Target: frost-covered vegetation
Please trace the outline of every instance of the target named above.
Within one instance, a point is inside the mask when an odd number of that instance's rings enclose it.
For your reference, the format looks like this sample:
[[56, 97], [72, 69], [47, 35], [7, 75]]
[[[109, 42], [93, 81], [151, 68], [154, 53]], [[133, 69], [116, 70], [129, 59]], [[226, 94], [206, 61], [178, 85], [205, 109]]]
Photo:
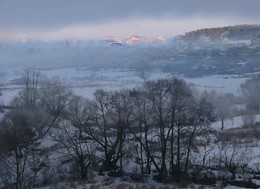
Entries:
[[[1, 107], [0, 138], [0, 188], [14, 188], [18, 189], [42, 187], [65, 188], [154, 188], [189, 187], [196, 188], [199, 184], [223, 187], [229, 184], [239, 186], [256, 188], [259, 183], [259, 144], [260, 128], [257, 120], [259, 111], [259, 87], [260, 76], [255, 76], [241, 85], [242, 96], [238, 96], [231, 94], [219, 94], [213, 91], [209, 92], [202, 92], [187, 84], [184, 80], [176, 78], [147, 81], [141, 86], [130, 89], [108, 91], [100, 89], [95, 91], [93, 100], [76, 94], [59, 80], [49, 80], [45, 78], [44, 83], [40, 78], [40, 73], [33, 69], [25, 71], [20, 81], [24, 87], [12, 100], [9, 106]], [[231, 127], [226, 120], [233, 120]], [[238, 116], [241, 121], [237, 123]]]

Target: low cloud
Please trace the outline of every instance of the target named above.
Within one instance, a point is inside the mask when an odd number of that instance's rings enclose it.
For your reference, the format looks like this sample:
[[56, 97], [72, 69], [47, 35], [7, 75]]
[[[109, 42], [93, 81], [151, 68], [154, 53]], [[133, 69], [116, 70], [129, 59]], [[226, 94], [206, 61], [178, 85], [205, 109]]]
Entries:
[[42, 39], [56, 40], [63, 39], [89, 39], [93, 38], [98, 39], [103, 39], [109, 35], [113, 35], [117, 36], [121, 38], [126, 38], [134, 34], [143, 36], [152, 37], [161, 34], [167, 37], [171, 37], [175, 35], [183, 34], [188, 31], [208, 27], [217, 27], [247, 23], [250, 21], [245, 19], [244, 20], [228, 19], [224, 17], [220, 18], [211, 17], [205, 18], [197, 17], [193, 18], [177, 19], [163, 19], [165, 20], [157, 19], [130, 19], [122, 21], [113, 22], [98, 24], [84, 24], [72, 25], [65, 27], [48, 31], [34, 30], [20, 31], [16, 36], [16, 38], [31, 37], [29, 38]]
[[260, 0], [252, 0], [248, 1], [242, 0], [198, 0], [194, 1], [190, 0], [132, 0], [130, 1], [116, 0], [38, 0], [0, 0], [0, 30], [2, 31], [9, 27], [17, 36], [28, 35], [36, 37], [43, 36], [47, 38], [57, 38], [65, 36], [72, 38], [76, 36], [81, 37], [101, 37], [112, 34], [125, 36], [131, 34], [153, 35], [156, 33], [161, 33], [167, 35], [172, 35], [198, 28], [224, 25], [241, 24], [251, 24], [249, 23], [259, 24], [260, 13], [259, 9], [260, 5]]

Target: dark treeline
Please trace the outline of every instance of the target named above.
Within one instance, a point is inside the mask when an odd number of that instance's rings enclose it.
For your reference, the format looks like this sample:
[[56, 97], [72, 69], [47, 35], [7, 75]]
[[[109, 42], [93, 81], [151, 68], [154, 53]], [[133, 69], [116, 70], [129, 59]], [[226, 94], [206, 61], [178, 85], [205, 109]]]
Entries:
[[218, 40], [222, 38], [227, 37], [231, 39], [244, 40], [248, 40], [258, 38], [260, 34], [260, 25], [236, 25], [234, 26], [230, 26], [214, 28], [210, 28], [200, 29], [198, 30], [185, 33], [184, 38], [184, 39], [189, 41], [192, 40], [197, 40], [201, 38], [202, 37], [209, 37], [213, 40]]
[[[50, 183], [54, 180], [71, 179], [87, 179], [91, 172], [95, 172], [101, 175], [107, 174], [111, 176], [123, 176], [130, 165], [138, 170], [130, 170], [131, 173], [139, 173], [140, 175], [153, 174], [155, 179], [161, 182], [180, 181], [199, 176], [195, 174], [215, 163], [207, 155], [216, 147], [217, 137], [209, 125], [217, 118], [225, 119], [229, 112], [223, 114], [221, 110], [227, 109], [225, 101], [221, 107], [221, 100], [226, 98], [219, 96], [215, 98], [213, 94], [205, 93], [200, 94], [183, 80], [176, 78], [145, 82], [141, 88], [113, 91], [96, 90], [93, 100], [74, 95], [72, 91], [59, 82], [49, 82], [39, 86], [39, 73], [33, 70], [27, 70], [24, 75], [23, 79], [25, 86], [13, 100], [12, 104], [13, 108], [5, 114], [0, 124], [0, 187], [14, 188], [18, 189], [29, 188]], [[226, 161], [236, 161], [237, 168], [239, 161], [233, 157], [229, 159], [223, 156], [214, 159], [225, 166]], [[62, 165], [69, 165], [74, 168], [66, 175], [59, 173]], [[58, 154], [62, 154], [59, 162], [53, 163], [53, 159]], [[44, 145], [47, 141], [54, 144], [52, 146]], [[201, 157], [197, 159], [194, 155], [201, 153]], [[237, 169], [232, 172], [234, 178]], [[243, 92], [247, 92], [246, 85]], [[219, 108], [214, 105], [219, 103]], [[236, 147], [231, 149], [235, 151]]]

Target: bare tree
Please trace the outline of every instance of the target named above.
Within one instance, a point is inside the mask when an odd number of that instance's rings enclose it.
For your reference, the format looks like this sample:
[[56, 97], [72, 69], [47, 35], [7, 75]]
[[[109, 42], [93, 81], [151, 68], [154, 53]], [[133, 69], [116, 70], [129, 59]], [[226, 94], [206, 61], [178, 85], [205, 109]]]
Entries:
[[[1, 150], [0, 157], [0, 185], [9, 188], [14, 188], [14, 179], [13, 174], [14, 176], [13, 168], [14, 168], [12, 163], [11, 163], [9, 159], [10, 159], [9, 156], [7, 156], [6, 152], [5, 152]], [[2, 147], [2, 144], [1, 145]]]
[[59, 81], [52, 82], [48, 82], [45, 86], [39, 86], [39, 79], [40, 73], [33, 69], [31, 70], [29, 69], [24, 71], [24, 75], [22, 78], [22, 82], [25, 86], [19, 93], [12, 101], [12, 104], [17, 107], [28, 107], [37, 109], [38, 111], [42, 111], [43, 116], [46, 120], [39, 126], [39, 130], [42, 131], [41, 136], [42, 137], [49, 131], [52, 126], [56, 124], [56, 122], [66, 107], [66, 106], [70, 104], [73, 95], [72, 91]]
[[0, 114], [2, 110], [2, 103], [3, 103], [1, 98], [2, 94], [2, 89], [0, 87]]
[[254, 75], [252, 78], [248, 79], [243, 83], [241, 85], [241, 90], [243, 97], [244, 97], [247, 108], [252, 111], [259, 112], [260, 108], [260, 75]]
[[98, 145], [91, 140], [90, 140], [88, 136], [79, 136], [79, 129], [65, 128], [70, 126], [64, 125], [61, 131], [55, 136], [55, 140], [61, 145], [63, 153], [65, 157], [73, 159], [73, 160], [79, 168], [80, 176], [82, 180], [87, 179], [88, 179], [88, 169], [91, 164], [95, 161], [95, 155]]
[[217, 157], [218, 161], [232, 174], [232, 180], [236, 178], [236, 175], [239, 169], [240, 169], [244, 172], [248, 166], [252, 158], [248, 152], [243, 150], [235, 143], [231, 144], [222, 144], [220, 151], [219, 157]]
[[204, 137], [200, 137], [200, 140], [196, 142], [195, 143], [197, 149], [192, 153], [191, 154], [190, 160], [192, 165], [191, 170], [191, 171], [193, 178], [194, 179], [198, 182], [201, 171], [205, 170], [211, 167], [214, 161], [215, 157], [214, 151], [216, 150], [219, 144], [214, 135], [213, 136], [209, 136], [213, 134], [207, 134], [209, 135], [204, 135]]
[[[138, 153], [136, 158], [139, 159], [135, 163], [139, 164], [140, 168], [142, 174], [146, 173], [149, 174], [151, 173], [151, 167], [152, 141], [151, 137], [154, 130], [152, 126], [152, 118], [149, 114], [151, 104], [147, 99], [147, 91], [140, 89], [135, 89], [131, 92], [131, 96], [134, 98], [136, 109], [135, 113], [138, 120], [134, 125], [129, 128], [129, 130], [134, 136], [133, 145], [135, 149]], [[138, 143], [140, 144], [135, 144]]]
[[32, 172], [30, 177], [31, 177], [30, 182], [31, 187], [33, 188], [38, 184], [40, 183], [41, 178], [38, 178], [42, 175], [39, 173], [43, 173], [41, 171], [49, 167], [46, 164], [49, 157], [49, 151], [39, 146], [38, 148], [31, 149], [30, 156], [28, 164], [30, 171]]
[[28, 163], [32, 149], [36, 147], [38, 138], [34, 123], [35, 123], [36, 119], [33, 112], [27, 109], [16, 109], [8, 113], [6, 117], [2, 120], [1, 124], [0, 133], [0, 140], [1, 148], [5, 153], [4, 157], [4, 161], [10, 169], [6, 169], [13, 174], [15, 180], [11, 183], [14, 184], [16, 189], [21, 189], [25, 187], [25, 178], [26, 170], [28, 167]]
[[108, 108], [109, 108], [108, 103], [109, 103], [108, 96], [108, 92], [106, 92], [102, 90], [97, 90], [94, 95], [95, 95], [94, 105], [92, 110], [91, 110], [93, 114], [93, 118], [88, 122], [84, 122], [84, 132], [85, 132], [94, 140], [98, 143], [103, 150], [104, 152], [104, 161], [102, 166], [100, 170], [100, 174], [104, 172], [104, 171], [108, 171], [111, 170], [114, 165], [112, 165], [113, 159], [113, 155], [115, 154], [115, 150], [116, 146], [111, 140], [110, 142], [110, 137], [113, 136], [113, 132], [109, 126], [109, 122], [107, 118]]
[[[194, 104], [191, 89], [189, 88], [184, 80], [174, 78], [170, 80], [169, 79], [168, 89], [167, 89], [170, 96], [170, 117], [169, 121], [171, 130], [170, 143], [170, 165], [171, 173], [172, 175], [176, 175], [177, 179], [177, 181], [181, 174], [181, 163], [182, 155], [181, 148], [182, 150], [181, 138], [183, 137], [183, 133], [187, 131], [187, 126], [189, 126], [188, 122], [189, 118], [189, 113], [191, 113], [192, 105]], [[174, 151], [174, 147], [176, 144], [176, 153]], [[175, 157], [174, 156], [175, 153], [176, 155], [176, 162], [174, 162]]]
[[39, 80], [40, 72], [35, 70], [36, 69], [27, 69], [23, 71], [23, 75], [22, 76], [21, 81], [24, 86], [24, 88], [19, 92], [18, 96], [13, 99], [12, 104], [17, 105], [36, 105], [36, 102], [38, 99]]
[[225, 119], [226, 119], [231, 116], [232, 99], [233, 95], [229, 94], [216, 94], [215, 98], [214, 98], [213, 102], [215, 109], [216, 116], [221, 122], [221, 130], [225, 129], [224, 128], [224, 123]]
[[128, 91], [112, 92], [106, 92], [102, 90], [95, 91], [95, 97], [94, 104], [91, 109], [93, 117], [86, 122], [84, 122], [84, 131], [94, 140], [98, 143], [104, 152], [104, 159], [102, 167], [101, 165], [100, 173], [107, 171], [115, 170], [119, 160], [119, 167], [122, 171], [124, 151], [125, 132], [129, 125], [131, 125], [133, 120], [132, 119], [133, 106]]
[[187, 132], [187, 148], [185, 164], [184, 173], [187, 173], [190, 156], [192, 148], [193, 147], [196, 140], [196, 137], [201, 137], [204, 135], [208, 135], [210, 130], [209, 127], [211, 122], [214, 121], [214, 117], [213, 108], [212, 104], [205, 99], [203, 98], [198, 100], [193, 106], [194, 107], [190, 107], [191, 111], [189, 113], [189, 119], [188, 117], [189, 123], [189, 130], [185, 131]]
[[119, 166], [120, 170], [123, 170], [123, 158], [125, 154], [124, 145], [126, 138], [126, 133], [129, 127], [130, 127], [135, 123], [136, 119], [134, 115], [135, 107], [135, 105], [129, 90], [122, 90], [118, 92], [116, 92], [111, 94], [110, 103], [111, 108], [109, 109], [108, 116], [111, 120], [112, 126], [113, 124], [117, 134], [116, 138], [116, 142], [118, 139], [118, 145], [117, 158], [119, 158]]
[[72, 125], [78, 129], [79, 129], [79, 136], [82, 136], [82, 132], [84, 131], [84, 125], [93, 119], [94, 115], [92, 114], [95, 112], [94, 109], [94, 103], [91, 101], [81, 96], [76, 96], [74, 95], [70, 104], [67, 106], [66, 111], [67, 115], [68, 115], [67, 119], [71, 121]]
[[71, 89], [69, 89], [61, 83], [60, 82], [56, 82], [54, 83], [50, 83], [46, 86], [41, 87], [39, 91], [39, 102], [38, 106], [39, 106], [45, 110], [49, 115], [44, 124], [41, 125], [41, 131], [42, 131], [41, 135], [42, 137], [46, 135], [51, 128], [55, 125], [60, 117], [62, 117], [62, 114], [67, 106], [72, 102], [73, 93]]
[[169, 94], [167, 90], [168, 85], [168, 81], [166, 80], [159, 80], [155, 82], [153, 82], [153, 81], [145, 83], [145, 87], [147, 91], [148, 94], [147, 99], [150, 101], [152, 110], [151, 109], [151, 113], [153, 117], [153, 121], [154, 127], [158, 128], [158, 140], [160, 147], [160, 169], [157, 164], [157, 169], [159, 168], [158, 173], [159, 171], [158, 179], [160, 180], [164, 180], [167, 176], [168, 174], [166, 161], [167, 153], [167, 144], [169, 140], [171, 131], [171, 128], [169, 128], [169, 117], [171, 113], [171, 110], [169, 106], [170, 103], [169, 98]]

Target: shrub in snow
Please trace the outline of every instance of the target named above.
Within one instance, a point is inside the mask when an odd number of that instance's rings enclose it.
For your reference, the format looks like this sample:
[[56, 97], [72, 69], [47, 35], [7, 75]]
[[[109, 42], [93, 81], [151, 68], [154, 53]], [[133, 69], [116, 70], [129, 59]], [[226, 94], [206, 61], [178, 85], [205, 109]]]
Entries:
[[249, 180], [235, 180], [230, 182], [229, 184], [232, 185], [239, 187], [252, 188], [257, 188], [257, 185], [254, 183], [253, 183], [251, 179], [247, 179]]
[[216, 179], [215, 174], [211, 171], [203, 171], [198, 175], [197, 182], [199, 184], [209, 185], [216, 184]]

